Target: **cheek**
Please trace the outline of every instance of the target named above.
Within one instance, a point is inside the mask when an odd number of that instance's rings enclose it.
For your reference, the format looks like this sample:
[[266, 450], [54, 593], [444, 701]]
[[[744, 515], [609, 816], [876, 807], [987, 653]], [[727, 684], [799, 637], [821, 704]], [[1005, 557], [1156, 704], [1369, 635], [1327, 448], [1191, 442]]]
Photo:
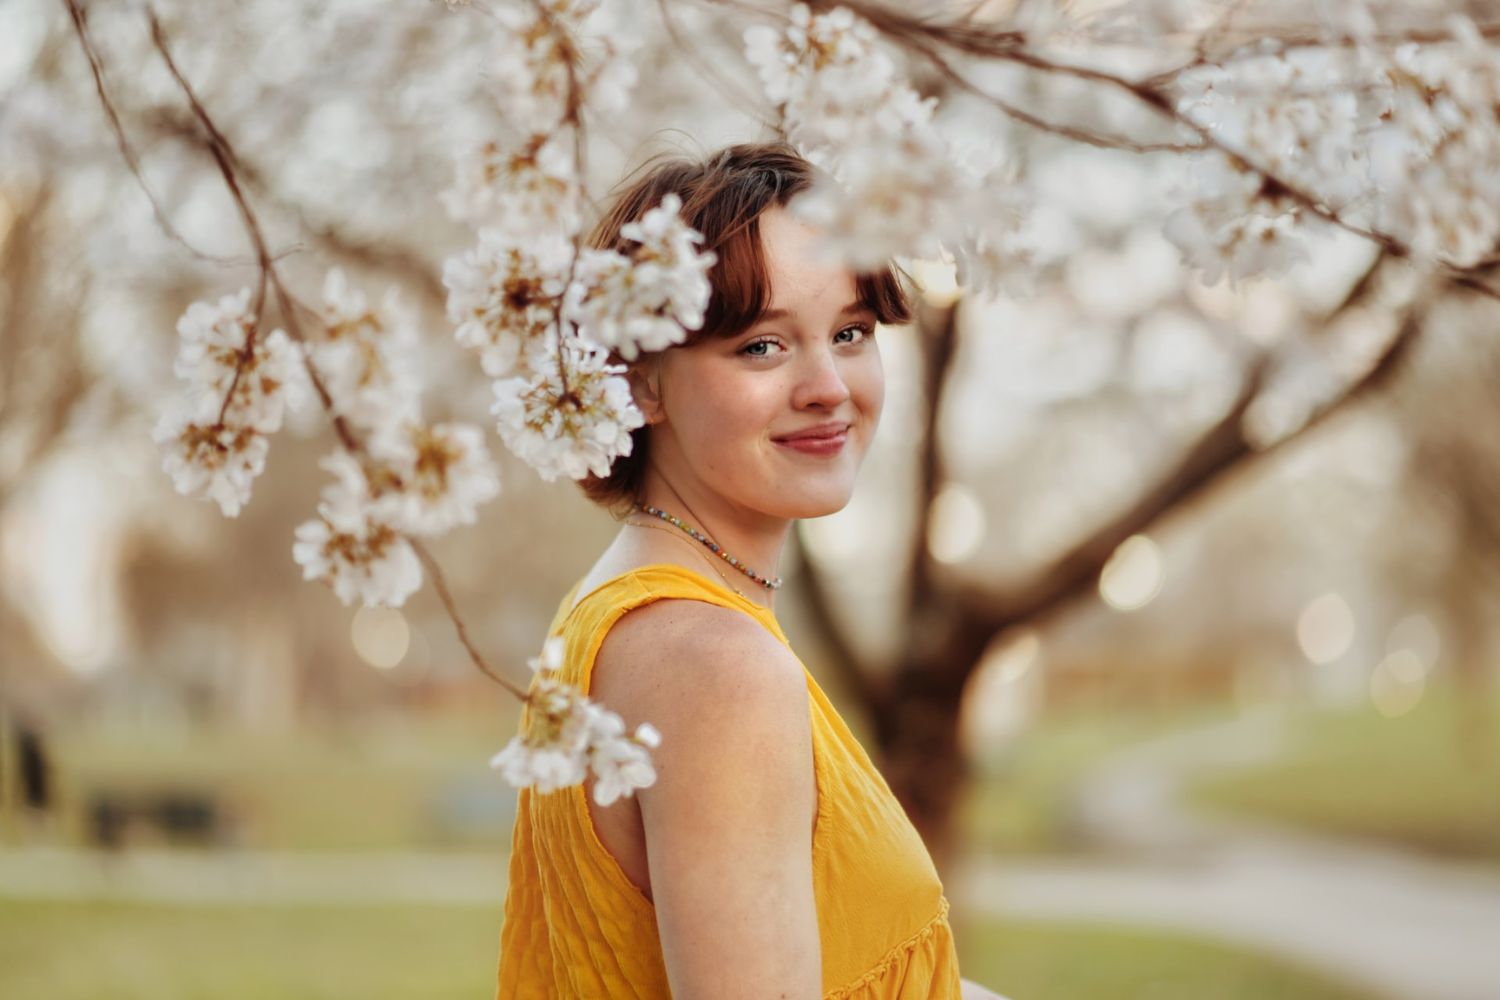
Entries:
[[722, 466], [729, 455], [760, 447], [776, 421], [780, 388], [774, 378], [762, 377], [704, 377], [697, 382], [691, 399], [681, 399], [671, 418], [677, 423], [679, 436], [700, 461], [714, 467]]
[[885, 396], [885, 380], [882, 362], [878, 351], [871, 351], [852, 374], [849, 385], [851, 393], [860, 409], [873, 421], [879, 419]]

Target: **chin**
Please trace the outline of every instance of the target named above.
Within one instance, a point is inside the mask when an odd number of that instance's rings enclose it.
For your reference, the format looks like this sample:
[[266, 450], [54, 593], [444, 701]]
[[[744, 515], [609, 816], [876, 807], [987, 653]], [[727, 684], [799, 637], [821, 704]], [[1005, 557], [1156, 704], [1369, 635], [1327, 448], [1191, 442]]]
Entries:
[[838, 512], [848, 505], [852, 496], [852, 483], [818, 484], [823, 488], [814, 488], [799, 492], [794, 499], [784, 495], [770, 499], [766, 512], [789, 519], [811, 519], [825, 516]]

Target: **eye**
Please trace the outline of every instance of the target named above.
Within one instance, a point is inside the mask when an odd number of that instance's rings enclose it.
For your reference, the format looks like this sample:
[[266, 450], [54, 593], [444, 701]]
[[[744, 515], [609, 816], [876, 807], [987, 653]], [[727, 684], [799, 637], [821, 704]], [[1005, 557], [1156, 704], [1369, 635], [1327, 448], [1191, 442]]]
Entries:
[[859, 343], [870, 338], [874, 332], [873, 328], [867, 323], [857, 323], [840, 330], [836, 336], [853, 331], [857, 332], [862, 335], [858, 340], [846, 341], [846, 343]]
[[767, 353], [754, 351], [753, 349], [764, 346], [770, 346], [775, 345], [776, 341], [772, 338], [760, 338], [745, 345], [740, 349], [739, 353], [745, 355], [758, 358], [763, 358], [771, 356]]

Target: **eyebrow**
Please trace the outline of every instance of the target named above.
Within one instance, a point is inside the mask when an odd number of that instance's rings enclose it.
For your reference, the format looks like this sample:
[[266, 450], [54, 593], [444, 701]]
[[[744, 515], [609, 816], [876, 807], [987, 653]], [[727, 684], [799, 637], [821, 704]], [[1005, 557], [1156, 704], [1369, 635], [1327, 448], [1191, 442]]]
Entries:
[[[837, 315], [842, 316], [856, 314], [871, 309], [862, 302], [856, 301], [845, 305]], [[791, 314], [787, 309], [774, 308], [766, 311], [760, 316], [760, 321], [765, 321], [786, 318]]]

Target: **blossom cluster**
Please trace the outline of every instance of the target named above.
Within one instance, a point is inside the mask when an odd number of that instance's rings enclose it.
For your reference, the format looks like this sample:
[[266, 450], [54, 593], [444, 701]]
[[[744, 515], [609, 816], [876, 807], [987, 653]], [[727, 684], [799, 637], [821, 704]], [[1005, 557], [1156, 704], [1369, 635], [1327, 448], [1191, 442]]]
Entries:
[[1375, 212], [1376, 223], [1398, 235], [1420, 255], [1433, 257], [1466, 268], [1494, 255], [1500, 243], [1500, 137], [1495, 110], [1500, 107], [1500, 53], [1483, 38], [1471, 20], [1455, 15], [1448, 24], [1454, 40], [1442, 45], [1403, 44], [1388, 54], [1375, 50], [1369, 57], [1385, 85], [1370, 143], [1371, 176], [1380, 193]]
[[479, 429], [466, 424], [423, 422], [412, 356], [416, 340], [414, 327], [391, 296], [378, 310], [335, 269], [327, 274], [316, 322], [295, 342], [281, 329], [259, 336], [260, 314], [251, 307], [249, 288], [213, 303], [192, 303], [177, 325], [182, 344], [174, 370], [186, 386], [158, 420], [154, 436], [164, 451], [164, 465], [179, 492], [216, 501], [225, 515], [236, 516], [250, 497], [253, 480], [263, 470], [271, 434], [280, 428], [285, 408], [302, 404], [314, 377], [356, 449], [339, 449], [321, 460], [334, 479], [324, 490], [315, 517], [296, 528], [292, 552], [306, 579], [323, 580], [344, 603], [398, 606], [420, 586], [423, 572], [409, 538], [436, 535], [476, 519], [476, 508], [499, 493], [498, 474]]
[[717, 255], [698, 249], [703, 237], [682, 220], [680, 197], [670, 193], [640, 219], [621, 227], [626, 249], [580, 248], [581, 207], [585, 200], [573, 133], [580, 127], [580, 112], [618, 111], [636, 76], [627, 56], [599, 34], [597, 2], [543, 0], [496, 11], [505, 29], [488, 70], [505, 133], [458, 159], [455, 186], [445, 194], [451, 212], [477, 227], [477, 245], [444, 265], [448, 315], [459, 343], [477, 354], [482, 371], [493, 380], [493, 413], [502, 442], [546, 480], [607, 475], [613, 461], [632, 452], [631, 431], [644, 423], [616, 357], [627, 360], [680, 343], [702, 323], [710, 292], [707, 274]]
[[608, 114], [623, 109], [637, 77], [628, 52], [603, 32], [599, 0], [533, 0], [498, 4], [487, 13], [497, 21], [493, 54], [485, 73], [502, 132], [459, 156], [454, 185], [441, 196], [450, 213], [476, 227], [500, 230], [507, 243], [521, 243], [541, 232], [558, 231], [570, 236], [582, 224], [583, 186], [570, 129], [581, 110]]
[[163, 451], [163, 465], [179, 492], [217, 502], [225, 516], [237, 516], [250, 497], [254, 479], [263, 471], [269, 445], [268, 435], [280, 429], [289, 395], [296, 400], [296, 356], [288, 336], [280, 329], [259, 336], [259, 307], [251, 308], [251, 289], [244, 288], [213, 303], [193, 303], [176, 324], [180, 342], [173, 373], [186, 384], [160, 415], [152, 435]]
[[780, 108], [788, 138], [828, 175], [791, 203], [791, 209], [826, 232], [830, 251], [857, 269], [869, 269], [894, 256], [954, 257], [959, 281], [980, 294], [1019, 285], [1027, 272], [1028, 254], [1021, 239], [1025, 200], [1008, 164], [967, 162], [959, 156], [934, 122], [936, 98], [919, 98], [889, 54], [879, 45], [875, 28], [843, 6], [814, 15], [805, 4], [796, 4], [784, 29], [757, 24], [744, 32], [746, 57], [757, 68], [767, 97]]
[[307, 579], [324, 580], [344, 603], [399, 606], [421, 585], [421, 568], [409, 538], [437, 535], [477, 519], [477, 507], [499, 494], [499, 476], [479, 428], [461, 423], [426, 424], [421, 418], [419, 387], [415, 382], [415, 328], [392, 295], [377, 310], [335, 270], [326, 277], [319, 324], [306, 340], [311, 367], [322, 375], [335, 411], [365, 444], [360, 454], [339, 450], [321, 462], [335, 478], [325, 489], [315, 517], [297, 527], [293, 555]]
[[522, 715], [521, 732], [490, 760], [506, 781], [517, 787], [534, 787], [544, 793], [584, 782], [590, 769], [596, 777], [592, 793], [597, 804], [606, 805], [654, 783], [656, 775], [647, 750], [660, 745], [660, 734], [648, 722], [640, 725], [628, 736], [620, 716], [596, 704], [555, 677], [563, 662], [564, 639], [554, 636], [545, 641], [542, 656], [528, 660], [534, 675]]
[[1390, 235], [1421, 261], [1471, 266], [1493, 252], [1500, 234], [1500, 143], [1494, 125], [1494, 109], [1500, 102], [1500, 57], [1466, 18], [1449, 21], [1450, 40], [1383, 48], [1370, 32], [1354, 32], [1351, 44], [1280, 51], [1273, 42], [1226, 65], [1208, 65], [1179, 78], [1178, 112], [1212, 137], [1214, 147], [1184, 158], [1186, 204], [1169, 215], [1164, 232], [1206, 281], [1280, 275], [1304, 256], [1308, 230], [1334, 221]]

